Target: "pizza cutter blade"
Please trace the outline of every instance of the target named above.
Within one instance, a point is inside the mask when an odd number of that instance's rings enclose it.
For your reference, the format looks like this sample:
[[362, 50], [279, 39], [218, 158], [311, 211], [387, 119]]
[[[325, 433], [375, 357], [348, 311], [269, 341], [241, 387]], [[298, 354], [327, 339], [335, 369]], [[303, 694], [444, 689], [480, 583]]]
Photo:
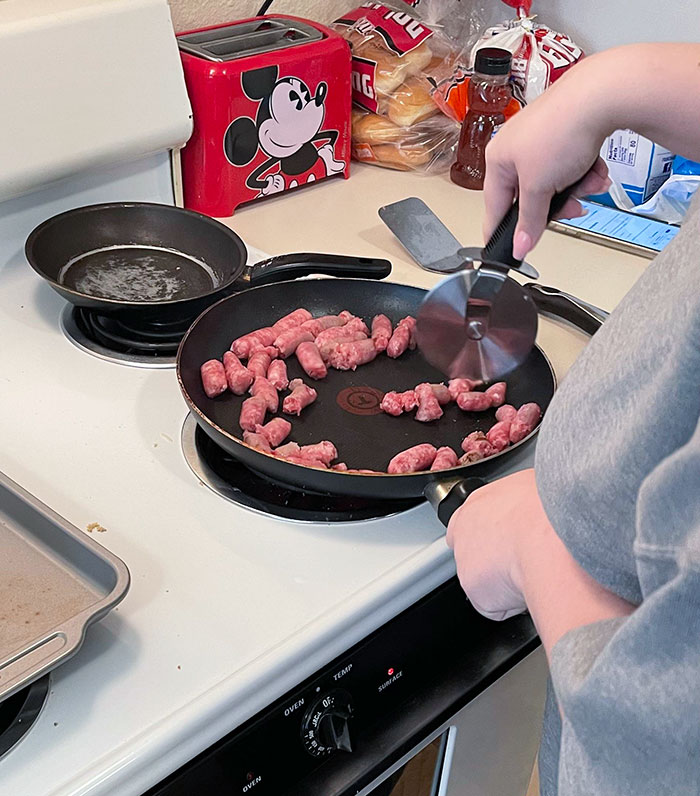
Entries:
[[527, 357], [535, 341], [538, 324], [538, 313], [533, 299], [521, 286], [504, 273], [483, 267], [456, 273], [443, 280], [428, 293], [421, 306], [417, 318], [416, 337], [418, 346], [424, 357], [449, 378], [465, 377], [477, 381], [492, 381], [509, 372]]
[[[492, 381], [503, 376], [525, 360], [535, 343], [538, 321], [537, 308], [530, 294], [517, 282], [508, 276], [509, 269], [527, 274], [524, 268], [527, 264], [515, 259], [512, 254], [514, 232], [518, 222], [519, 206], [516, 199], [482, 250], [464, 250], [460, 252], [467, 260], [480, 261], [480, 267], [461, 271], [443, 280], [426, 295], [417, 316], [416, 339], [423, 356], [450, 378], [467, 378], [479, 381]], [[549, 219], [562, 208], [571, 189], [553, 196], [549, 210]]]

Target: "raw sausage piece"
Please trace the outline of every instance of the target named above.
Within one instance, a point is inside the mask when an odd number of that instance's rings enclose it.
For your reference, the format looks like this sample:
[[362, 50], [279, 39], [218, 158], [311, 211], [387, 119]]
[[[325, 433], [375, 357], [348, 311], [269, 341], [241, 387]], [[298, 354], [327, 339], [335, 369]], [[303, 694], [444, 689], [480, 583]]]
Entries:
[[300, 308], [284, 316], [274, 323], [271, 328], [275, 331], [275, 335], [278, 336], [285, 331], [299, 326], [306, 321], [311, 320], [312, 316], [308, 310]]
[[452, 400], [448, 387], [441, 383], [434, 383], [430, 385], [432, 390], [440, 405], [444, 405], [448, 403]]
[[252, 383], [254, 378], [248, 369], [242, 364], [237, 356], [232, 351], [226, 351], [223, 356], [223, 364], [228, 386], [232, 393], [238, 395], [243, 395]]
[[274, 454], [279, 457], [284, 458], [289, 455], [295, 455], [299, 453], [300, 447], [296, 442], [291, 441], [279, 447], [274, 450]]
[[271, 362], [277, 355], [277, 348], [270, 346], [258, 349], [253, 353], [248, 361], [247, 366], [248, 370], [252, 373], [254, 377], [266, 377], [267, 372]]
[[510, 443], [510, 436], [511, 420], [504, 420], [498, 422], [490, 428], [486, 435], [487, 438], [496, 451], [503, 451]]
[[255, 428], [255, 433], [265, 437], [271, 447], [277, 447], [290, 433], [292, 426], [290, 422], [282, 418], [274, 418], [264, 425], [257, 425]]
[[314, 467], [324, 469], [328, 469], [326, 465], [319, 460], [297, 454], [291, 454], [282, 458], [286, 461], [308, 467]]
[[[271, 453], [271, 447], [267, 438], [261, 434], [247, 431], [243, 431], [243, 439], [246, 444], [251, 447], [263, 451], [267, 453]], [[262, 428], [259, 425], [258, 428]]]
[[520, 407], [517, 412], [515, 419], [512, 421], [510, 429], [510, 440], [512, 444], [518, 442], [528, 435], [536, 426], [540, 419], [542, 413], [538, 404], [534, 403], [527, 403]]
[[268, 346], [272, 344], [277, 334], [272, 327], [265, 327], [253, 331], [234, 340], [231, 345], [230, 350], [240, 358], [245, 358], [250, 356], [251, 352], [251, 344], [255, 343], [258, 346]]
[[469, 434], [462, 440], [461, 447], [465, 454], [460, 461], [462, 463], [476, 461], [492, 455], [496, 452], [496, 450], [483, 432], [477, 431]]
[[415, 330], [416, 320], [411, 316], [407, 316], [401, 319], [397, 325], [387, 346], [387, 355], [392, 358], [397, 358], [403, 354], [408, 348], [415, 349]]
[[401, 452], [394, 456], [389, 463], [387, 470], [389, 474], [410, 473], [428, 469], [432, 465], [437, 453], [436, 447], [428, 443], [424, 443], [412, 447]]
[[317, 392], [312, 388], [307, 385], [300, 379], [295, 379], [290, 382], [289, 386], [292, 391], [289, 395], [285, 397], [282, 407], [283, 412], [289, 414], [299, 415], [304, 408], [316, 400]]
[[203, 364], [200, 369], [202, 383], [205, 393], [209, 398], [213, 398], [221, 394], [226, 391], [228, 386], [224, 366], [219, 360], [211, 359]]
[[300, 365], [305, 372], [312, 378], [317, 380], [327, 377], [327, 368], [317, 346], [314, 342], [306, 341], [299, 344], [296, 350], [296, 355]]
[[324, 465], [329, 466], [331, 462], [338, 458], [338, 453], [336, 447], [329, 441], [325, 440], [318, 443], [302, 446], [298, 454], [303, 457], [321, 461]]
[[385, 393], [379, 407], [386, 413], [393, 416], [399, 416], [404, 412], [402, 395], [403, 394], [395, 391], [392, 391]]
[[379, 407], [385, 412], [396, 417], [404, 412], [410, 412], [418, 406], [418, 400], [415, 390], [409, 390], [402, 392], [390, 392], [386, 393]]
[[416, 394], [415, 390], [408, 390], [401, 393], [404, 412], [410, 412], [418, 406], [418, 398]]
[[472, 392], [477, 385], [478, 382], [465, 378], [459, 378], [455, 379], [451, 379], [448, 383], [448, 387], [452, 400], [456, 401], [459, 394], [463, 392]]
[[357, 327], [353, 320], [352, 322], [339, 327], [333, 327], [323, 331], [316, 337], [315, 341], [317, 346], [321, 348], [328, 343], [333, 343], [367, 338], [367, 335], [365, 331]]
[[499, 382], [494, 384], [485, 390], [485, 394], [489, 396], [491, 400], [491, 407], [499, 407], [504, 404], [505, 400], [507, 386], [505, 382]]
[[513, 405], [505, 404], [496, 410], [495, 416], [497, 421], [511, 421], [515, 419], [517, 411]]
[[299, 325], [281, 333], [275, 340], [274, 344], [279, 350], [281, 358], [286, 358], [295, 352], [300, 343], [313, 341], [314, 337], [309, 331], [302, 329]]
[[255, 432], [256, 426], [263, 424], [264, 422], [267, 406], [265, 399], [259, 396], [254, 396], [243, 401], [239, 419], [239, 424], [242, 429], [246, 431]]
[[341, 317], [338, 315], [326, 315], [306, 321], [300, 327], [310, 332], [315, 337], [322, 331], [330, 328], [342, 326], [346, 324], [348, 319]]
[[342, 462], [339, 462], [331, 466], [331, 469], [337, 471], [341, 471], [346, 472], [348, 471], [348, 467], [346, 463]]
[[377, 352], [385, 351], [393, 333], [393, 328], [391, 320], [385, 314], [378, 314], [372, 319], [371, 333], [371, 337], [374, 343]]
[[458, 460], [457, 454], [449, 447], [445, 446], [438, 449], [434, 460], [431, 466], [431, 471], [434, 471], [446, 469], [457, 466]]
[[323, 360], [327, 363], [330, 356], [331, 352], [335, 350], [336, 346], [341, 343], [346, 343], [362, 341], [367, 339], [367, 337], [364, 333], [357, 331], [353, 332], [350, 332], [348, 336], [343, 339], [319, 341], [321, 337], [316, 338], [315, 344], [316, 344]]
[[278, 390], [282, 390], [288, 387], [289, 382], [286, 363], [280, 359], [275, 359], [269, 365], [267, 373], [267, 378], [274, 387]]
[[460, 409], [467, 411], [477, 412], [486, 410], [491, 407], [491, 397], [484, 392], [462, 392], [457, 395], [456, 401]]
[[343, 328], [347, 328], [348, 330], [353, 332], [360, 331], [369, 337], [370, 331], [368, 327], [362, 318], [352, 315], [348, 319]]
[[426, 383], [421, 383], [415, 389], [415, 394], [418, 400], [418, 409], [414, 418], [421, 422], [429, 422], [440, 418], [444, 414], [430, 384]]
[[366, 364], [374, 359], [377, 355], [377, 351], [371, 339], [364, 339], [352, 342], [341, 342], [337, 343], [328, 354], [328, 362], [331, 367], [340, 370], [354, 370], [361, 365]]
[[266, 377], [257, 377], [250, 389], [251, 396], [260, 397], [265, 401], [267, 409], [270, 413], [277, 413], [279, 406], [279, 396], [276, 389]]

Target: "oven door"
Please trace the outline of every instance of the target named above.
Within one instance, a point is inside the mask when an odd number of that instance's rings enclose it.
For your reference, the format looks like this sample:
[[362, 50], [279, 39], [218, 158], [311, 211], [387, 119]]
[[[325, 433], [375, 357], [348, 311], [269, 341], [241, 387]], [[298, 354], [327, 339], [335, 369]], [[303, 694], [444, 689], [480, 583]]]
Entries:
[[436, 731], [432, 733], [357, 795], [360, 796], [488, 796], [524, 796], [531, 776], [539, 741], [543, 711], [546, 662], [541, 646], [474, 699]]

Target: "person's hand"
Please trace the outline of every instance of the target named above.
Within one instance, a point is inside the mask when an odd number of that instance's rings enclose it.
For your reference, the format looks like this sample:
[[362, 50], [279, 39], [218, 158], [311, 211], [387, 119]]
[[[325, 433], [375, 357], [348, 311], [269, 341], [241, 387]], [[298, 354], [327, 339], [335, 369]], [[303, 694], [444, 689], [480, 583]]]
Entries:
[[475, 491], [453, 515], [448, 526], [447, 543], [454, 551], [460, 583], [475, 609], [488, 618], [502, 620], [523, 612], [527, 609], [522, 590], [521, 558], [524, 546], [552, 530], [537, 493], [534, 470], [528, 469], [497, 480]]
[[[514, 235], [513, 256], [522, 260], [539, 240], [546, 226], [550, 202], [554, 194], [574, 185], [573, 197], [604, 192], [609, 186], [607, 168], [599, 153], [603, 140], [609, 132], [603, 103], [596, 89], [597, 74], [596, 57], [586, 59], [570, 70], [534, 102], [509, 119], [487, 146], [484, 196], [486, 211], [483, 231], [485, 240], [489, 238], [516, 198], [519, 198], [519, 221]], [[584, 214], [576, 198], [570, 198], [556, 217], [571, 218]]]

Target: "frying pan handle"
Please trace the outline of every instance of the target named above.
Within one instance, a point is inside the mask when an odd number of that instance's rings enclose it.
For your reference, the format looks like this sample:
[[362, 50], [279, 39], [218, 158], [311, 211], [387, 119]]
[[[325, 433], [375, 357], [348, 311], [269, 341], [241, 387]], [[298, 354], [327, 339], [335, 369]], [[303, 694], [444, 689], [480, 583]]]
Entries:
[[488, 483], [484, 479], [473, 477], [470, 478], [441, 481], [437, 480], [428, 484], [424, 491], [425, 496], [431, 504], [442, 524], [446, 527], [455, 511], [462, 505], [472, 492]]
[[[511, 268], [518, 269], [522, 266], [522, 261], [515, 259], [512, 253], [514, 236], [519, 217], [519, 201], [516, 200], [506, 214], [482, 250], [482, 258], [487, 261], [501, 263]], [[547, 219], [549, 221], [563, 208], [574, 186], [571, 186], [560, 193], [554, 195], [551, 201]]]
[[608, 316], [607, 312], [558, 289], [529, 282], [522, 287], [530, 294], [540, 312], [551, 315], [569, 322], [591, 336], [597, 331]]
[[288, 280], [307, 275], [320, 273], [340, 277], [357, 277], [369, 279], [383, 279], [391, 273], [392, 267], [390, 261], [379, 258], [345, 256], [332, 254], [312, 253], [297, 253], [278, 256], [254, 264], [250, 270], [250, 283], [255, 286]]

